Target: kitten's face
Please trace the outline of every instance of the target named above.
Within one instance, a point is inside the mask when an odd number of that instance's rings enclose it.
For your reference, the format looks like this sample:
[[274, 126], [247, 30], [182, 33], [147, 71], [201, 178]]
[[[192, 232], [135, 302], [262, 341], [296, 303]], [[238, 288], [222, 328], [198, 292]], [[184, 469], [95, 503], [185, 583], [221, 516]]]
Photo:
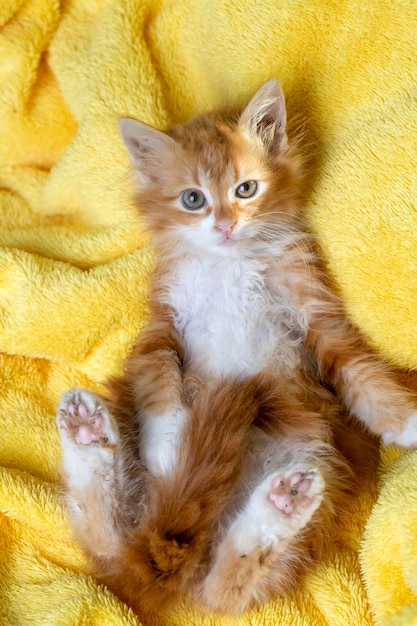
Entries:
[[293, 219], [299, 183], [299, 161], [288, 148], [285, 132], [285, 112], [282, 93], [276, 82], [270, 80], [255, 96], [237, 121], [226, 120], [219, 114], [208, 114], [187, 124], [173, 128], [168, 136], [132, 120], [127, 121], [128, 129], [122, 127], [122, 133], [138, 172], [141, 183], [139, 203], [147, 218], [151, 229], [158, 239], [185, 252], [207, 251], [230, 256], [265, 250], [285, 233], [285, 228]]

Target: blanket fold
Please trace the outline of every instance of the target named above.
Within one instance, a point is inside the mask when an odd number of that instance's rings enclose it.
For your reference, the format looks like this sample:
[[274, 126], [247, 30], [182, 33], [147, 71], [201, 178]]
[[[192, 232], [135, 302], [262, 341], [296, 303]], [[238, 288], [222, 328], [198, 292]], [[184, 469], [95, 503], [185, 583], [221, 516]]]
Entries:
[[[118, 372], [135, 336], [147, 321], [148, 287], [154, 257], [132, 196], [127, 155], [117, 132], [119, 116], [136, 117], [161, 129], [216, 106], [241, 106], [268, 77], [277, 76], [286, 92], [290, 124], [303, 127], [310, 166], [304, 199], [306, 214], [351, 317], [376, 349], [397, 366], [417, 370], [417, 200], [417, 83], [417, 4], [408, 0], [364, 2], [360, 0], [198, 0], [2, 0], [0, 7], [0, 623], [7, 625], [141, 624], [138, 616], [89, 576], [85, 560], [71, 537], [59, 490], [60, 451], [54, 413], [60, 394], [74, 384], [98, 390], [108, 375]], [[165, 626], [216, 625], [406, 626], [417, 624], [416, 453], [383, 448], [364, 469], [361, 487], [341, 513], [337, 533], [325, 561], [308, 574], [295, 592], [236, 619], [180, 610], [158, 616]]]

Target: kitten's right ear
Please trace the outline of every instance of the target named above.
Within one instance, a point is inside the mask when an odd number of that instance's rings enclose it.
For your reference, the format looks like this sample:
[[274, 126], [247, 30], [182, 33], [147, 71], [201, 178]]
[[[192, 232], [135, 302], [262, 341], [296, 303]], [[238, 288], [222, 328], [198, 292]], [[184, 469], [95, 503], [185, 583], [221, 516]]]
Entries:
[[160, 131], [146, 124], [131, 118], [121, 118], [119, 121], [119, 128], [121, 136], [126, 146], [131, 159], [140, 177], [146, 180], [156, 180], [161, 176], [163, 169], [164, 156], [175, 147], [176, 143], [172, 138]]

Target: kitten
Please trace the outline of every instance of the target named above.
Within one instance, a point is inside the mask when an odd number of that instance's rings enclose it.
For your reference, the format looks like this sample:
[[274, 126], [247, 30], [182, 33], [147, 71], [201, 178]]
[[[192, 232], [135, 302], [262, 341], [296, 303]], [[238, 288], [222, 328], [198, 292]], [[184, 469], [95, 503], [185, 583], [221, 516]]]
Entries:
[[417, 413], [414, 398], [399, 386], [385, 364], [371, 354], [344, 315], [342, 306], [319, 267], [308, 236], [300, 229], [299, 200], [304, 165], [295, 145], [287, 139], [284, 97], [278, 82], [270, 80], [259, 89], [239, 117], [213, 112], [163, 133], [133, 119], [121, 119], [120, 128], [139, 180], [138, 204], [148, 223], [158, 255], [154, 276], [150, 320], [125, 363], [123, 376], [108, 382], [109, 396], [103, 399], [85, 390], [72, 389], [60, 399], [57, 422], [62, 442], [67, 498], [75, 535], [91, 558], [97, 576], [138, 611], [174, 605], [185, 595], [193, 602], [219, 612], [237, 613], [289, 590], [320, 551], [333, 515], [342, 508], [351, 470], [334, 442], [346, 416], [352, 415], [385, 442], [417, 448]]

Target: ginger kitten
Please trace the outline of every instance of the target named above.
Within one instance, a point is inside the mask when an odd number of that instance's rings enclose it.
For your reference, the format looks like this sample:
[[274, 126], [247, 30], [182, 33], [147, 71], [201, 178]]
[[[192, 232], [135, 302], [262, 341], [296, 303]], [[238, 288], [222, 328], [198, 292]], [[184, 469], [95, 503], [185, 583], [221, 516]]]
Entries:
[[71, 389], [60, 400], [57, 421], [62, 443], [67, 497], [74, 532], [92, 561], [95, 574], [139, 612], [175, 605], [186, 595], [190, 601], [219, 612], [236, 613], [288, 591], [320, 552], [332, 518], [343, 504], [351, 470], [334, 443], [345, 413], [353, 416], [385, 442], [417, 448], [417, 410], [413, 396], [399, 386], [388, 369], [368, 348], [344, 315], [340, 299], [333, 293], [319, 267], [308, 237], [300, 227], [298, 199], [302, 181], [302, 158], [287, 137], [284, 96], [276, 80], [265, 82], [238, 117], [215, 111], [163, 133], [133, 119], [121, 119], [120, 128], [140, 183], [136, 201], [147, 221], [157, 252], [149, 325], [139, 336], [119, 378], [109, 381], [107, 399], [85, 390]]

